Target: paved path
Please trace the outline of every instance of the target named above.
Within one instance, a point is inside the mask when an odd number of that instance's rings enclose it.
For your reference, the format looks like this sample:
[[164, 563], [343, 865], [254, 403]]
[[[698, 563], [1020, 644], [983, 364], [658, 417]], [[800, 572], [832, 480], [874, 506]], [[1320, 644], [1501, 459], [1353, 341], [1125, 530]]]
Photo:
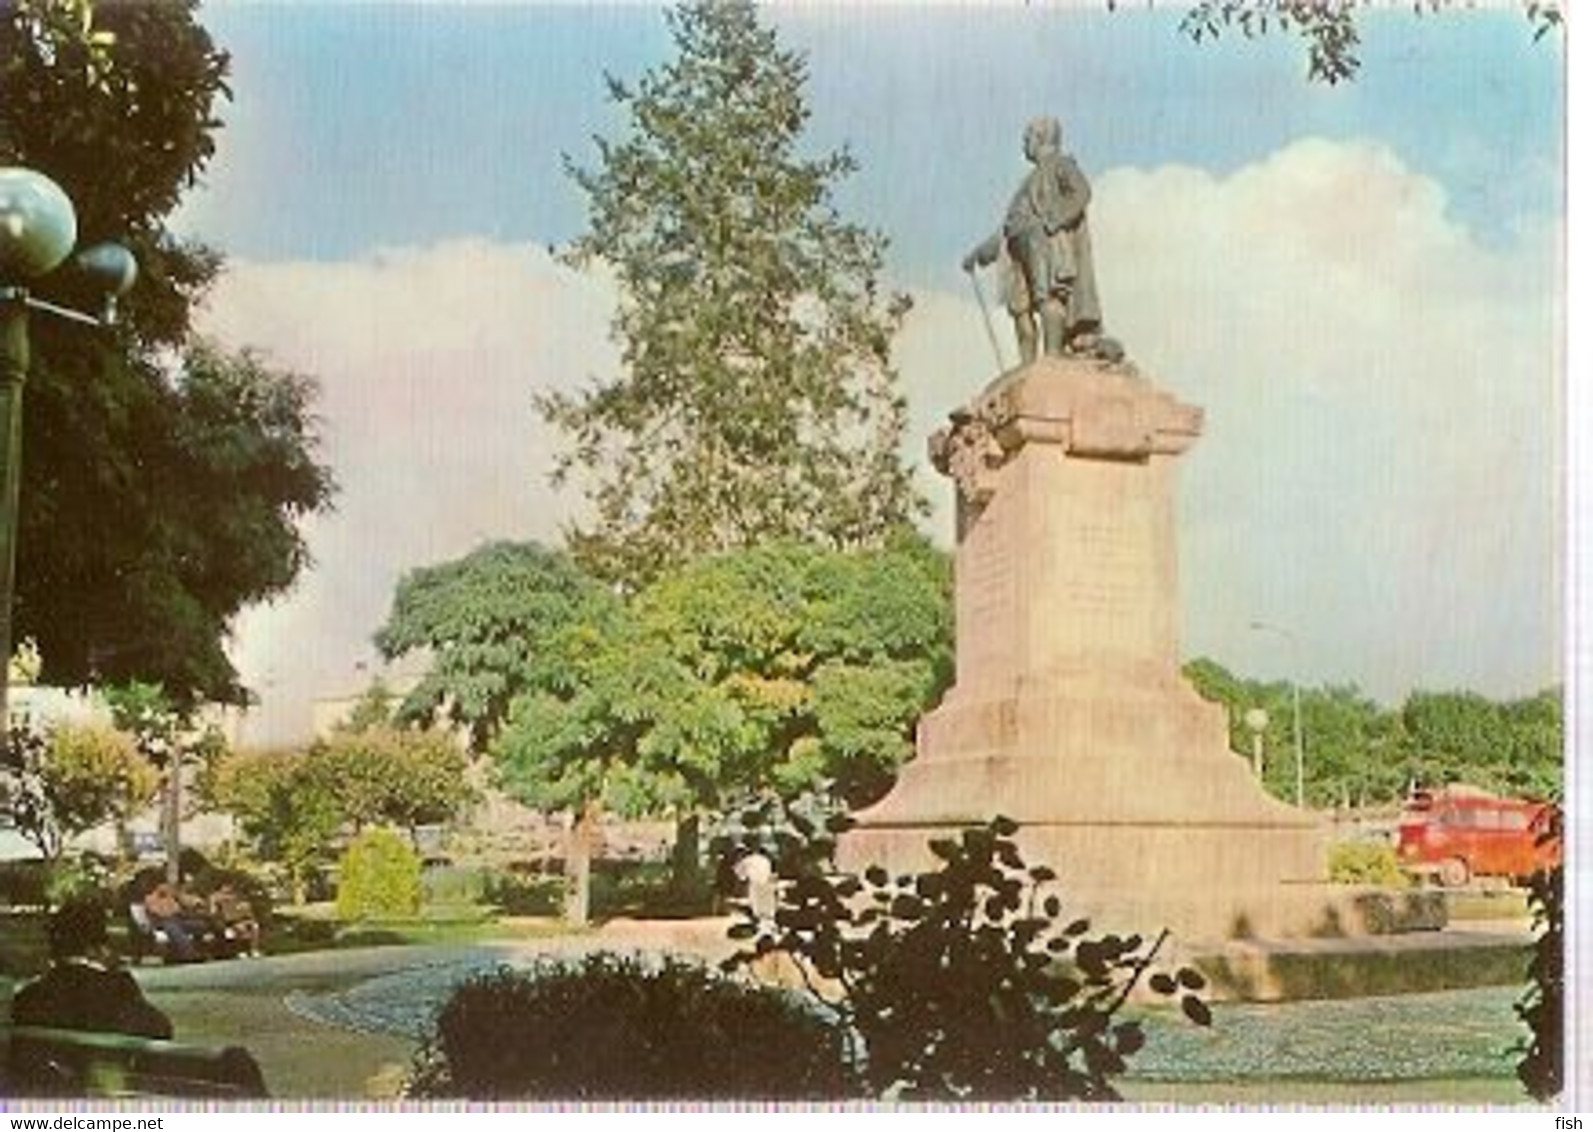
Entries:
[[[1166, 1010], [1143, 1010], [1150, 1042], [1134, 1060], [1130, 1077], [1148, 1082], [1263, 1082], [1267, 1080], [1373, 1082], [1484, 1078], [1505, 1082], [1514, 1071], [1513, 1045], [1524, 1033], [1512, 1009], [1521, 988], [1494, 987], [1377, 998], [1272, 1004], [1217, 1004], [1212, 1029], [1197, 1029]], [[616, 922], [589, 933], [464, 946], [379, 947], [190, 966], [142, 968], [137, 977], [156, 1000], [192, 998], [268, 1002], [314, 1027], [326, 1026], [351, 1041], [361, 1034], [390, 1066], [394, 1050], [417, 1041], [452, 987], [472, 974], [501, 965], [526, 966], [540, 957], [597, 950], [690, 952], [711, 960], [728, 953], [723, 922], [668, 923]]]

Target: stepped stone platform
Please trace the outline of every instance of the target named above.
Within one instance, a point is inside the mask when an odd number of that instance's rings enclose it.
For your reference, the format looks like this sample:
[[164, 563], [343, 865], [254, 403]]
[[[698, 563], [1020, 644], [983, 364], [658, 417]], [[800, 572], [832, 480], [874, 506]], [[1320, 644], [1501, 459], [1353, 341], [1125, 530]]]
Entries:
[[1310, 939], [1229, 941], [1217, 949], [1197, 949], [1180, 960], [1191, 962], [1207, 976], [1212, 1000], [1272, 1002], [1414, 994], [1490, 986], [1522, 986], [1526, 980], [1533, 939], [1528, 931], [1447, 929], [1384, 935]]
[[1178, 459], [1200, 436], [1203, 413], [1160, 389], [1129, 363], [1048, 356], [1000, 376], [931, 440], [931, 459], [957, 487], [956, 686], [919, 724], [916, 750], [889, 796], [863, 813], [842, 846], [843, 865], [878, 862], [897, 872], [929, 866], [928, 841], [1001, 814], [1018, 821], [1025, 858], [1057, 869], [1067, 904], [1109, 929], [1144, 932], [1168, 927], [1185, 939], [1312, 935], [1353, 923], [1325, 886], [1327, 827], [1317, 816], [1273, 799], [1255, 781], [1247, 761], [1230, 752], [1224, 709], [1200, 698], [1181, 674], [1174, 476]]

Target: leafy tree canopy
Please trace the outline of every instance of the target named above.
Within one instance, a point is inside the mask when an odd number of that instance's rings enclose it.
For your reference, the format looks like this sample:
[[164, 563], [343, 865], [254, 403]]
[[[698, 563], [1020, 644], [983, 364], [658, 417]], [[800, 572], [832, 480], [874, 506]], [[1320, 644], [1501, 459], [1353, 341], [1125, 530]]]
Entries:
[[[1556, 799], [1563, 790], [1563, 695], [1553, 688], [1522, 700], [1499, 702], [1471, 692], [1412, 692], [1398, 710], [1383, 707], [1352, 686], [1300, 688], [1300, 719], [1304, 740], [1306, 801], [1318, 806], [1398, 801], [1412, 783], [1433, 787], [1462, 782], [1507, 795]], [[1294, 741], [1293, 686], [1285, 682], [1265, 682], [1237, 677], [1212, 660], [1201, 658], [1187, 665], [1184, 672], [1202, 695], [1227, 707], [1232, 750], [1249, 757], [1254, 735], [1243, 722], [1246, 711], [1260, 706], [1267, 714], [1265, 786], [1276, 796], [1294, 799]]]
[[233, 815], [261, 858], [281, 863], [294, 883], [296, 898], [302, 900], [310, 870], [323, 859], [330, 844], [344, 826], [344, 816], [340, 802], [309, 769], [309, 756], [303, 751], [234, 752], [204, 768], [196, 787], [208, 807]]
[[333, 725], [334, 732], [359, 732], [396, 723], [396, 709], [402, 698], [390, 690], [384, 680], [377, 678], [370, 683], [353, 706], [347, 718]]
[[307, 770], [317, 787], [337, 798], [345, 822], [359, 830], [369, 825], [385, 823], [405, 828], [444, 823], [455, 819], [474, 802], [477, 794], [467, 778], [468, 758], [450, 736], [439, 732], [406, 730], [380, 725], [357, 731], [341, 731], [310, 748]]
[[[192, 338], [190, 313], [221, 267], [216, 252], [172, 236], [165, 221], [212, 157], [229, 60], [195, 19], [193, 0], [92, 5], [83, 0], [17, 0], [0, 8], [0, 162], [37, 168], [61, 184], [78, 209], [80, 244], [113, 239], [128, 245], [140, 262], [140, 281], [122, 304], [120, 326], [105, 333], [35, 315], [24, 433], [16, 608], [17, 634], [36, 639], [43, 659], [42, 680], [60, 684], [137, 679], [162, 682], [177, 702], [243, 696], [222, 646], [230, 619], [242, 606], [282, 593], [308, 560], [298, 520], [327, 506], [333, 489], [329, 471], [319, 463], [311, 381], [274, 370], [255, 355], [230, 353]], [[37, 284], [42, 296], [80, 308], [94, 305], [82, 281], [63, 269]]]
[[[1226, 31], [1237, 30], [1248, 39], [1275, 31], [1296, 34], [1307, 47], [1308, 79], [1332, 85], [1355, 78], [1360, 66], [1360, 12], [1370, 6], [1367, 0], [1200, 0], [1189, 8], [1180, 25], [1182, 31], [1197, 43], [1217, 39]], [[1564, 23], [1560, 5], [1552, 0], [1521, 0], [1534, 39], [1539, 39]], [[1415, 0], [1411, 6], [1417, 14], [1436, 13], [1456, 6], [1455, 0]], [[1108, 0], [1108, 7], [1117, 7], [1119, 0]]]
[[1423, 782], [1463, 781], [1498, 792], [1556, 799], [1563, 794], [1563, 697], [1557, 688], [1523, 700], [1501, 703], [1470, 693], [1413, 693], [1405, 703], [1401, 715], [1407, 756]]
[[235, 816], [268, 856], [279, 856], [283, 845], [301, 825], [317, 831], [323, 845], [345, 827], [356, 832], [370, 825], [387, 824], [406, 828], [452, 821], [474, 802], [476, 794], [467, 777], [467, 756], [448, 736], [435, 732], [419, 732], [379, 726], [360, 731], [341, 731], [301, 752], [239, 753], [220, 758], [201, 775], [199, 789], [206, 802]]
[[951, 677], [950, 579], [947, 558], [916, 535], [903, 535], [881, 550], [844, 553], [786, 541], [706, 558], [665, 575], [602, 618], [571, 624], [551, 642], [556, 679], [517, 698], [495, 750], [507, 787], [530, 805], [575, 809], [591, 799], [630, 815], [718, 807], [741, 795], [769, 789], [788, 796], [827, 779], [854, 800], [878, 797], [910, 750], [917, 716], [941, 693]]
[[64, 724], [44, 732], [14, 728], [8, 744], [0, 748], [0, 812], [49, 859], [56, 859], [70, 839], [109, 821], [126, 820], [150, 804], [159, 788], [159, 774], [143, 757], [134, 738], [127, 733], [102, 726]]
[[629, 86], [610, 77], [609, 95], [628, 115], [630, 131], [619, 141], [597, 139], [598, 163], [590, 169], [566, 163], [588, 200], [592, 228], [567, 251], [576, 266], [599, 262], [614, 271], [622, 297], [613, 329], [622, 349], [623, 375], [573, 396], [555, 392], [538, 398], [541, 410], [571, 441], [556, 470], [555, 483], [581, 471], [597, 514], [594, 525], [571, 534], [576, 557], [600, 577], [637, 585], [700, 555], [783, 537], [800, 537], [838, 548], [874, 545], [924, 507], [898, 454], [906, 417], [889, 350], [909, 301], [880, 290], [884, 238], [839, 217], [831, 200], [834, 186], [857, 167], [847, 151], [807, 159], [798, 150], [809, 115], [803, 57], [782, 47], [747, 0], [689, 0], [668, 15], [678, 57]]
[[233, 815], [261, 858], [282, 863], [301, 888], [311, 868], [322, 861], [340, 834], [382, 824], [408, 829], [456, 820], [476, 801], [477, 792], [469, 777], [467, 756], [448, 735], [378, 725], [357, 731], [341, 731], [303, 751], [247, 752], [229, 754], [208, 763], [199, 776], [196, 789], [207, 806]]
[[399, 707], [401, 722], [429, 721], [441, 710], [453, 721], [468, 728], [474, 750], [484, 750], [506, 718], [511, 700], [523, 691], [552, 682], [562, 658], [549, 653], [549, 638], [583, 617], [601, 616], [602, 607], [617, 601], [564, 554], [533, 543], [494, 542], [456, 561], [413, 570], [400, 581], [389, 617], [375, 638], [378, 649], [390, 660], [416, 651], [429, 654], [430, 669]]

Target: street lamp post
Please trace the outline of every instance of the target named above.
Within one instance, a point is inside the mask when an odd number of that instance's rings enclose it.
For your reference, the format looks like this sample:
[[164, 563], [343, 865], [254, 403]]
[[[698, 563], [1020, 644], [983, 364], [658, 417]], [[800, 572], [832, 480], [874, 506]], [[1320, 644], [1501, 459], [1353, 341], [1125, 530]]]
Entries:
[[1258, 706], [1248, 710], [1243, 717], [1246, 726], [1252, 734], [1252, 764], [1254, 773], [1259, 783], [1264, 780], [1265, 760], [1263, 735], [1270, 721], [1267, 712]]
[[1291, 666], [1293, 673], [1291, 680], [1296, 783], [1296, 806], [1304, 808], [1304, 741], [1300, 701], [1300, 669], [1297, 639], [1291, 631], [1266, 622], [1252, 621], [1249, 626], [1253, 630], [1277, 634], [1288, 642], [1291, 654]]
[[130, 252], [116, 244], [101, 244], [82, 251], [70, 261], [72, 268], [94, 281], [107, 298], [101, 314], [93, 315], [59, 306], [31, 295], [29, 285], [67, 263], [77, 239], [77, 218], [70, 199], [52, 180], [30, 169], [0, 167], [0, 478], [0, 623], [0, 732], [9, 743], [9, 673], [13, 641], [13, 603], [20, 490], [23, 391], [30, 367], [29, 314], [35, 310], [95, 326], [109, 325], [115, 318], [115, 298], [130, 288], [138, 270]]

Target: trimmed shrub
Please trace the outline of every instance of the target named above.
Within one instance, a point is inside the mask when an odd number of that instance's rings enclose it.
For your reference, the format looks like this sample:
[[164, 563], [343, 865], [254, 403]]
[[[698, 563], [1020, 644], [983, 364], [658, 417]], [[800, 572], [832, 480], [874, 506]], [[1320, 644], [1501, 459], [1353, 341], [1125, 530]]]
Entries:
[[844, 1037], [833, 1019], [817, 1014], [791, 995], [728, 978], [702, 966], [672, 958], [656, 961], [596, 952], [571, 962], [544, 960], [526, 971], [502, 967], [461, 983], [435, 1017], [433, 1031], [417, 1055], [407, 1094], [420, 1098], [615, 1100], [819, 1099], [855, 1096], [855, 1085], [846, 1061]]
[[392, 919], [414, 917], [420, 909], [422, 891], [420, 858], [399, 833], [388, 829], [373, 829], [360, 834], [349, 846], [341, 859], [336, 905], [339, 918], [346, 920]]
[[1368, 885], [1401, 888], [1409, 886], [1409, 878], [1400, 867], [1396, 852], [1392, 846], [1359, 842], [1344, 842], [1332, 846], [1329, 856], [1329, 878], [1332, 883]]

